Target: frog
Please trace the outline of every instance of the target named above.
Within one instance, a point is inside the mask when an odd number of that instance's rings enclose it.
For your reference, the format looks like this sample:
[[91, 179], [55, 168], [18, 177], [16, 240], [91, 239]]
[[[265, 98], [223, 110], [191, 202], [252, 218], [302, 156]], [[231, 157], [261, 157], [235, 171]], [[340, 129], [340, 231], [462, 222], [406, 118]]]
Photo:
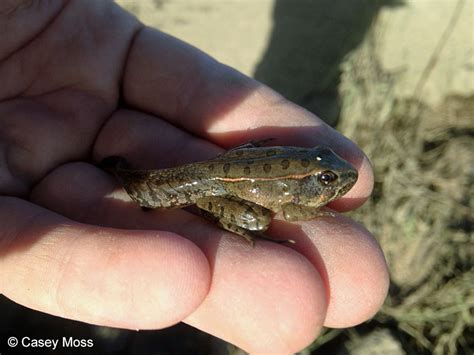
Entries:
[[154, 170], [132, 169], [126, 160], [119, 156], [110, 156], [101, 161], [100, 166], [115, 176], [133, 201], [145, 210], [179, 208], [196, 205], [203, 215], [224, 229], [244, 238], [252, 246], [257, 238], [266, 239], [278, 242], [295, 242], [291, 239], [277, 240], [265, 235], [275, 214], [281, 212], [286, 221], [302, 221], [324, 216], [333, 216], [332, 212], [320, 208], [347, 193], [358, 180], [358, 172], [352, 165], [326, 146], [317, 146], [310, 148], [291, 146], [263, 146], [261, 142], [250, 142], [231, 149], [211, 159], [194, 162], [175, 167]]

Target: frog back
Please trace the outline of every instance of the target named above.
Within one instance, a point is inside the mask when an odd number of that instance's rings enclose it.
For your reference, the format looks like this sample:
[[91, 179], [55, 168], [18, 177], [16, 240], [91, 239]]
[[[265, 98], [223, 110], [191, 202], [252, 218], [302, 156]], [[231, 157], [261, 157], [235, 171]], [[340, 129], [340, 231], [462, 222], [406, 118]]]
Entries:
[[199, 168], [201, 176], [207, 176], [212, 179], [229, 182], [233, 181], [252, 180], [276, 180], [284, 178], [293, 178], [297, 179], [320, 172], [321, 168], [317, 150], [313, 148], [287, 147], [258, 147], [232, 150], [206, 162], [201, 162]]

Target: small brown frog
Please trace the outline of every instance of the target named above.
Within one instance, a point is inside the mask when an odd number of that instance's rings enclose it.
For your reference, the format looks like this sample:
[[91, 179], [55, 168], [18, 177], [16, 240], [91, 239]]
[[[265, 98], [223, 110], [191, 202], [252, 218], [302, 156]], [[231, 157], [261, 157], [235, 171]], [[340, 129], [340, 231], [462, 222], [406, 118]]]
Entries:
[[350, 190], [357, 180], [358, 174], [355, 168], [328, 148], [321, 146], [306, 148], [285, 146], [261, 147], [254, 143], [249, 143], [229, 150], [213, 159], [160, 170], [131, 170], [124, 159], [119, 157], [109, 157], [104, 159], [101, 165], [116, 176], [132, 199], [145, 208], [180, 208], [195, 204], [209, 217], [210, 216], [223, 228], [243, 237], [252, 244], [256, 237], [270, 239], [263, 234], [268, 228], [273, 214], [282, 211], [285, 219], [289, 221], [306, 220], [330, 214], [318, 208], [340, 197]]

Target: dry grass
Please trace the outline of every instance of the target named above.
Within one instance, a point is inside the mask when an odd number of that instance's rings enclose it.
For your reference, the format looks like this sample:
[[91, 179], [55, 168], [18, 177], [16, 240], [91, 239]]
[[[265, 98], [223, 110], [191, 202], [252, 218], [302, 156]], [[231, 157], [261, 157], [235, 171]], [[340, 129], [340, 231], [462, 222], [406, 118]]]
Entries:
[[440, 354], [463, 352], [472, 353], [472, 337], [467, 330], [474, 325], [474, 247], [472, 231], [474, 196], [473, 182], [474, 178], [474, 98], [449, 97], [439, 108], [423, 107], [421, 96], [410, 100], [396, 99], [393, 90], [396, 74], [390, 75], [379, 70], [370, 40], [346, 62], [341, 87], [344, 107], [340, 129], [362, 147], [373, 162], [376, 178], [374, 194], [368, 203], [352, 215], [361, 221], [376, 235], [384, 250], [391, 270], [392, 289], [386, 303], [376, 319], [379, 327], [387, 327], [397, 334], [405, 349]]

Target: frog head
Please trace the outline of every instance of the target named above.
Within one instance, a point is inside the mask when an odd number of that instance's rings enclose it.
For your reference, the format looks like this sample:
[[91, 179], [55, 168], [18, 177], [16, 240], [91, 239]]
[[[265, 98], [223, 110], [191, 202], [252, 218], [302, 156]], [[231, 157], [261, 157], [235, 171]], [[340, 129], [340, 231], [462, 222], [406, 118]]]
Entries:
[[302, 191], [298, 195], [298, 204], [304, 205], [310, 207], [320, 207], [346, 194], [354, 185], [358, 178], [358, 172], [351, 164], [339, 156], [333, 151], [326, 147], [316, 147], [311, 150], [310, 157], [312, 165], [311, 174], [302, 179], [300, 186]]

